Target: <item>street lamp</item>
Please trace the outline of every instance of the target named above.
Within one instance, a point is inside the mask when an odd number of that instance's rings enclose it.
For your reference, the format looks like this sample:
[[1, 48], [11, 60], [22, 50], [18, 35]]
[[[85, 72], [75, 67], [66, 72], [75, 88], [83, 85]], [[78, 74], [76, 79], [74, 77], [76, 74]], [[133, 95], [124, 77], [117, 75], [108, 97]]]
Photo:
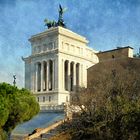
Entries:
[[15, 87], [16, 84], [16, 75], [13, 75], [14, 80], [13, 83]]

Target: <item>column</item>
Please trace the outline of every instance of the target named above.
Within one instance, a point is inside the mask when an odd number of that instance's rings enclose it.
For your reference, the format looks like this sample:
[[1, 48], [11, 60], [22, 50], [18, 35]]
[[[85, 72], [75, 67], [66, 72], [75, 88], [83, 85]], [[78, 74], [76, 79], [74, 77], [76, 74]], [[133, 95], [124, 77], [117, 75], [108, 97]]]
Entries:
[[50, 87], [50, 60], [48, 60], [48, 91]]
[[44, 78], [44, 62], [42, 60], [41, 65], [41, 91], [43, 91], [43, 90], [44, 80], [43, 82]]
[[68, 82], [68, 84], [67, 82], [68, 86], [68, 91], [70, 91], [70, 61], [68, 61], [68, 76], [67, 74], [68, 78], [67, 76]]
[[47, 90], [46, 89], [46, 80], [47, 74], [46, 76], [47, 72], [45, 71], [47, 71], [46, 67], [47, 69], [46, 64], [46, 62], [44, 62], [44, 65], [43, 70], [44, 68], [43, 76], [44, 74], [43, 81], [43, 91]]
[[52, 60], [52, 89], [55, 89], [55, 60], [56, 59]]
[[[55, 69], [54, 74], [55, 84], [54, 84], [55, 86], [54, 90], [55, 88], [55, 90], [62, 89], [62, 82], [60, 82], [60, 78], [62, 81], [62, 78], [60, 74], [61, 74], [62, 70], [62, 63], [60, 57], [58, 61], [58, 55], [55, 60]], [[58, 80], [59, 78], [59, 82]], [[60, 67], [59, 68], [59, 66], [60, 66]]]
[[62, 89], [65, 90], [65, 71], [64, 62], [65, 62], [62, 58]]
[[83, 86], [83, 65], [81, 63], [81, 71], [80, 69], [81, 76], [81, 80], [80, 84], [82, 85], [79, 86]]
[[47, 61], [46, 64], [46, 91], [48, 91], [48, 83], [49, 77], [48, 79], [49, 75], [49, 61]]
[[81, 72], [81, 64], [79, 62], [79, 88], [81, 85], [81, 75], [82, 77]]
[[73, 66], [73, 82], [74, 92], [76, 89], [76, 63], [74, 63]]
[[76, 66], [76, 87], [79, 87], [79, 63], [77, 63]]
[[34, 62], [33, 67], [33, 90], [35, 93], [36, 90], [36, 86], [35, 88], [36, 84], [36, 64]]
[[36, 63], [35, 66], [35, 90], [37, 93], [38, 87], [38, 63]]
[[31, 62], [31, 91], [34, 91], [34, 85], [35, 81], [34, 83], [35, 78], [34, 74], [35, 76], [34, 64], [35, 63]]

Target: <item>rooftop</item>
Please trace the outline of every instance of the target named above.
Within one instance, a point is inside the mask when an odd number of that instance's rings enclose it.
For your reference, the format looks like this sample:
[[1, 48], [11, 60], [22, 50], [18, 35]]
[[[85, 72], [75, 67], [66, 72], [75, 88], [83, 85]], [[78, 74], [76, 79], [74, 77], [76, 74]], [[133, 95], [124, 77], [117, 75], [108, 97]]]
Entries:
[[110, 52], [118, 50], [124, 49], [128, 48], [133, 49], [132, 47], [128, 46], [124, 47], [118, 47], [115, 49], [105, 51], [101, 52], [103, 51], [100, 51], [96, 54], [107, 53], [105, 52]]
[[29, 40], [29, 41], [33, 41], [34, 39], [38, 39], [43, 37], [46, 36], [50, 36], [55, 34], [56, 35], [60, 34], [64, 36], [67, 36], [76, 40], [78, 40], [84, 43], [88, 43], [88, 40], [84, 37], [76, 33], [75, 33], [68, 29], [58, 26], [59, 27], [54, 27], [50, 28], [45, 31], [32, 36], [31, 37]]

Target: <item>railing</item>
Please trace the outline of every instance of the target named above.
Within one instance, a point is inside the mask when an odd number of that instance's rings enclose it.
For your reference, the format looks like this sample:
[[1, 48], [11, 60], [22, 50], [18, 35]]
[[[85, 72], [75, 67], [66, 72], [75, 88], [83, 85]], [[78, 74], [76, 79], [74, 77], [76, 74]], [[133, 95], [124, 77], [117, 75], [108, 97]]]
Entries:
[[40, 110], [43, 112], [64, 112], [64, 105], [40, 105]]

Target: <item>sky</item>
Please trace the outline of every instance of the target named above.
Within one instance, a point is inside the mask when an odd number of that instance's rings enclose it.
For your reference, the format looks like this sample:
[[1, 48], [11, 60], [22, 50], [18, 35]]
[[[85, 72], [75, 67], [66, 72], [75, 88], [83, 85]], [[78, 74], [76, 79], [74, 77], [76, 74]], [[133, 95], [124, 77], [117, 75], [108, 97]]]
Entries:
[[28, 57], [31, 53], [31, 45], [28, 40], [31, 36], [44, 31], [48, 29], [44, 25], [44, 19], [57, 20], [58, 18], [58, 9], [59, 3], [68, 10], [64, 13], [64, 21], [66, 22], [67, 28], [81, 35], [86, 37], [89, 41], [88, 45], [97, 51], [102, 51], [106, 50], [115, 49], [116, 47], [129, 46], [133, 47], [136, 53], [140, 47], [140, 0], [0, 0], [0, 82], [7, 82], [13, 85], [13, 75], [16, 75], [16, 83], [18, 87], [24, 87], [24, 62], [22, 61], [22, 57]]

